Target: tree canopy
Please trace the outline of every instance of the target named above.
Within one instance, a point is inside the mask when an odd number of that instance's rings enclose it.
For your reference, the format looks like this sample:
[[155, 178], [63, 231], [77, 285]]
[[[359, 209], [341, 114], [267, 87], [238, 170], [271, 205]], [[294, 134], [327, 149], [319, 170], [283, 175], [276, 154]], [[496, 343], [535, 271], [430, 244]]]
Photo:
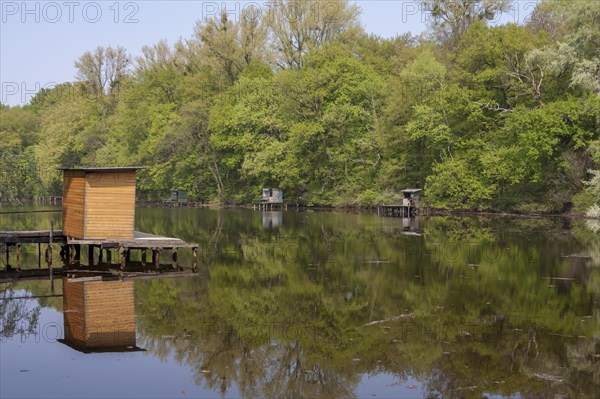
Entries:
[[417, 37], [407, 35], [386, 39], [366, 34], [358, 23], [359, 9], [345, 0], [326, 3], [280, 0], [262, 14], [249, 9], [236, 21], [224, 14], [196, 24], [194, 34], [171, 45], [164, 41], [143, 47], [141, 56], [134, 60], [123, 48], [98, 47], [76, 59], [77, 81], [42, 90], [26, 106], [0, 107], [0, 192], [4, 201], [60, 192], [58, 168], [68, 166], [149, 165], [140, 180], [140, 195], [159, 199], [171, 188], [187, 189], [193, 198], [206, 202], [245, 203], [257, 197], [262, 187], [281, 187], [290, 202], [331, 205], [368, 205], [398, 201], [399, 190], [408, 187], [424, 188], [428, 203], [438, 207], [560, 212], [573, 209], [583, 212], [597, 203], [600, 137], [600, 27], [598, 2], [547, 0], [538, 3], [528, 22], [489, 25], [494, 16], [507, 10], [507, 1], [426, 1], [433, 14], [428, 34]]

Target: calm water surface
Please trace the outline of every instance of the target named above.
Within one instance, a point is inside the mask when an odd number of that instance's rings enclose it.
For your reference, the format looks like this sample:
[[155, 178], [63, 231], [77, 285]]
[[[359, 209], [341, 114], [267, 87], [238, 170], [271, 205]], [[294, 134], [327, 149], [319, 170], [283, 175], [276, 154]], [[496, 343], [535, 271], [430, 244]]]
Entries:
[[[145, 397], [388, 398], [453, 397], [595, 398], [600, 390], [600, 238], [593, 223], [555, 219], [429, 217], [404, 226], [402, 219], [329, 212], [258, 212], [237, 210], [162, 209], [140, 208], [137, 213], [137, 230], [176, 237], [201, 244], [199, 274], [195, 277], [127, 281], [78, 283], [39, 281], [0, 284], [0, 398]], [[36, 214], [32, 215], [0, 215], [0, 229], [47, 229], [50, 217], [61, 215]], [[87, 327], [91, 332], [87, 344], [113, 344], [102, 352], [77, 345], [77, 331]], [[26, 249], [21, 268], [37, 268], [37, 248]], [[182, 254], [183, 265], [190, 257]]]

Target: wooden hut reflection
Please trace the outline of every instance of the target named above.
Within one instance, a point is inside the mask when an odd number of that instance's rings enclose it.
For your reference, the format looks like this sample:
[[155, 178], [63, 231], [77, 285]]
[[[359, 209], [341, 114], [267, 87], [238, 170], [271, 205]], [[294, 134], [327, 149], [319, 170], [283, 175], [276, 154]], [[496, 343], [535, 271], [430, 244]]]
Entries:
[[266, 211], [262, 213], [262, 224], [264, 229], [276, 228], [282, 225], [283, 213], [282, 211]]
[[136, 346], [135, 323], [134, 286], [132, 281], [70, 281], [66, 277], [63, 282], [64, 343], [79, 351], [86, 352], [137, 351], [141, 349]]

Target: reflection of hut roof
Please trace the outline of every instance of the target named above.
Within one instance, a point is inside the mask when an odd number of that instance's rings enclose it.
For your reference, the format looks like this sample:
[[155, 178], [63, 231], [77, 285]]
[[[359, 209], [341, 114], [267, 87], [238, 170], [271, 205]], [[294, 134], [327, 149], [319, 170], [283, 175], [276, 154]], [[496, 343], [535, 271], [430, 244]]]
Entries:
[[129, 346], [125, 347], [121, 346], [110, 347], [94, 348], [87, 347], [84, 345], [80, 345], [73, 341], [62, 339], [58, 339], [58, 341], [65, 345], [70, 347], [75, 350], [85, 354], [96, 353], [105, 353], [112, 352], [116, 353], [129, 352], [144, 352], [147, 350], [136, 346]]
[[423, 189], [413, 188], [408, 188], [410, 189], [405, 189], [401, 191], [404, 193], [412, 194], [415, 193], [423, 191], [421, 190]]

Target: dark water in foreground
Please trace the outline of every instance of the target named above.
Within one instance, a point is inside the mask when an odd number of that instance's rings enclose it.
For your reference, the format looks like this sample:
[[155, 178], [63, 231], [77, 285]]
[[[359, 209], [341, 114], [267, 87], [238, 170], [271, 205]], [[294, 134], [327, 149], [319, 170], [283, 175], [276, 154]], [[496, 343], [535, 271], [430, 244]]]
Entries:
[[[554, 219], [464, 218], [426, 218], [405, 235], [401, 219], [326, 212], [284, 212], [264, 213], [238, 210], [160, 209], [138, 209], [136, 229], [198, 242], [202, 247], [198, 277], [118, 282], [56, 283], [54, 298], [48, 281], [30, 281], [0, 285], [0, 397], [157, 397], [378, 398], [461, 397], [594, 398], [600, 391], [600, 236], [592, 223]], [[47, 228], [50, 214], [19, 216], [0, 215], [1, 229]], [[110, 343], [121, 352], [85, 350], [66, 341], [75, 337], [75, 325], [90, 330], [92, 344]], [[37, 247], [24, 254], [24, 268], [37, 268]], [[37, 299], [8, 299], [33, 296]]]

